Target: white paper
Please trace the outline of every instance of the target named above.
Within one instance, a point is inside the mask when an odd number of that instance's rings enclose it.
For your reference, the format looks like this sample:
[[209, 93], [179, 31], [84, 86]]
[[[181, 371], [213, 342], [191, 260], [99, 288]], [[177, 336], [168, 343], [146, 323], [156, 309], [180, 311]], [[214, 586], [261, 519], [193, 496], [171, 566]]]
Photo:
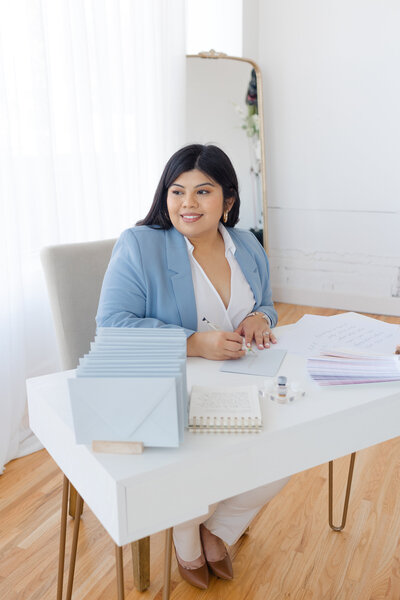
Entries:
[[370, 351], [379, 354], [393, 354], [397, 345], [400, 341], [400, 326], [383, 322], [360, 314], [350, 312], [329, 317], [313, 315], [306, 315], [296, 323], [294, 327], [278, 336], [278, 341], [275, 347], [285, 349], [291, 352], [308, 356], [314, 356], [326, 350]]

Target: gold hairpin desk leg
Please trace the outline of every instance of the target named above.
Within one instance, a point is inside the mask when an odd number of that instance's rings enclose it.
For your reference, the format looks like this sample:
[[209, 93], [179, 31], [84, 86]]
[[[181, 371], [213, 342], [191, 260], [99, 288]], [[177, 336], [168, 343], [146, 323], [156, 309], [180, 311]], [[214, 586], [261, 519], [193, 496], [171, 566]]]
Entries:
[[60, 536], [59, 551], [58, 575], [57, 584], [57, 600], [62, 600], [65, 558], [66, 536], [67, 523], [68, 501], [69, 481], [64, 474], [63, 481], [62, 503], [61, 512]]
[[124, 592], [124, 585], [123, 562], [123, 548], [115, 544], [116, 565], [117, 577], [118, 600], [124, 600], [125, 597]]
[[338, 532], [342, 531], [344, 529], [346, 522], [351, 488], [356, 452], [353, 452], [351, 455], [346, 489], [344, 505], [342, 519], [340, 526], [335, 526], [333, 523], [333, 461], [329, 461], [329, 525], [332, 530]]
[[76, 506], [76, 517], [74, 521], [73, 535], [69, 569], [67, 589], [66, 600], [71, 600], [75, 568], [79, 531], [80, 519], [79, 517], [81, 513], [83, 501], [82, 497], [77, 493]]
[[164, 555], [165, 553], [164, 568], [164, 580], [162, 600], [169, 600], [170, 596], [171, 570], [172, 548], [172, 534], [173, 528], [168, 528], [165, 533], [165, 548]]
[[69, 515], [73, 518], [77, 517], [76, 516], [80, 517], [83, 511], [83, 501], [82, 501], [80, 510], [78, 515], [77, 514], [76, 506], [77, 502], [77, 492], [75, 488], [71, 485], [70, 484], [69, 501]]

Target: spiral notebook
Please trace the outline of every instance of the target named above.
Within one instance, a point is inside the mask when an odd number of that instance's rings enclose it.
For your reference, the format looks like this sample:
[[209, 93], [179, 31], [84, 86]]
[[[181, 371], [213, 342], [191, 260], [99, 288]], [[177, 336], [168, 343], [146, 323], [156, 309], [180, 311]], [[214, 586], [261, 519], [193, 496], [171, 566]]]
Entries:
[[189, 430], [193, 432], [258, 433], [262, 428], [262, 419], [257, 385], [249, 385], [251, 386], [219, 387], [193, 386], [190, 399], [189, 422]]

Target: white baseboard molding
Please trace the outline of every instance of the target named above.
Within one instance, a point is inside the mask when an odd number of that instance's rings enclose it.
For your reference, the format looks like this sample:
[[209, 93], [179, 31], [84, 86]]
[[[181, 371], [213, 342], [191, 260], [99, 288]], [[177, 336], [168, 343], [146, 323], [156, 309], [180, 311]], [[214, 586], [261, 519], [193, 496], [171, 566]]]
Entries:
[[364, 312], [381, 315], [400, 316], [400, 297], [389, 297], [385, 298], [362, 296], [333, 292], [329, 292], [318, 290], [310, 290], [295, 288], [289, 288], [281, 286], [272, 286], [273, 301], [301, 305], [337, 309], [359, 312]]

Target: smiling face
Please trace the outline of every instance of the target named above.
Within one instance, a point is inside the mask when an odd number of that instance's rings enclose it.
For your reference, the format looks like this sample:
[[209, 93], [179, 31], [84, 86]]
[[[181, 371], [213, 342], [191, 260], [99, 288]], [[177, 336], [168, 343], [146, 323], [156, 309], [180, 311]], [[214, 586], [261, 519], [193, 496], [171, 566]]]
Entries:
[[211, 237], [217, 233], [219, 221], [224, 210], [229, 210], [233, 204], [233, 199], [229, 199], [224, 202], [222, 187], [207, 175], [195, 169], [181, 174], [168, 189], [167, 202], [168, 213], [173, 226], [181, 233], [190, 239]]

